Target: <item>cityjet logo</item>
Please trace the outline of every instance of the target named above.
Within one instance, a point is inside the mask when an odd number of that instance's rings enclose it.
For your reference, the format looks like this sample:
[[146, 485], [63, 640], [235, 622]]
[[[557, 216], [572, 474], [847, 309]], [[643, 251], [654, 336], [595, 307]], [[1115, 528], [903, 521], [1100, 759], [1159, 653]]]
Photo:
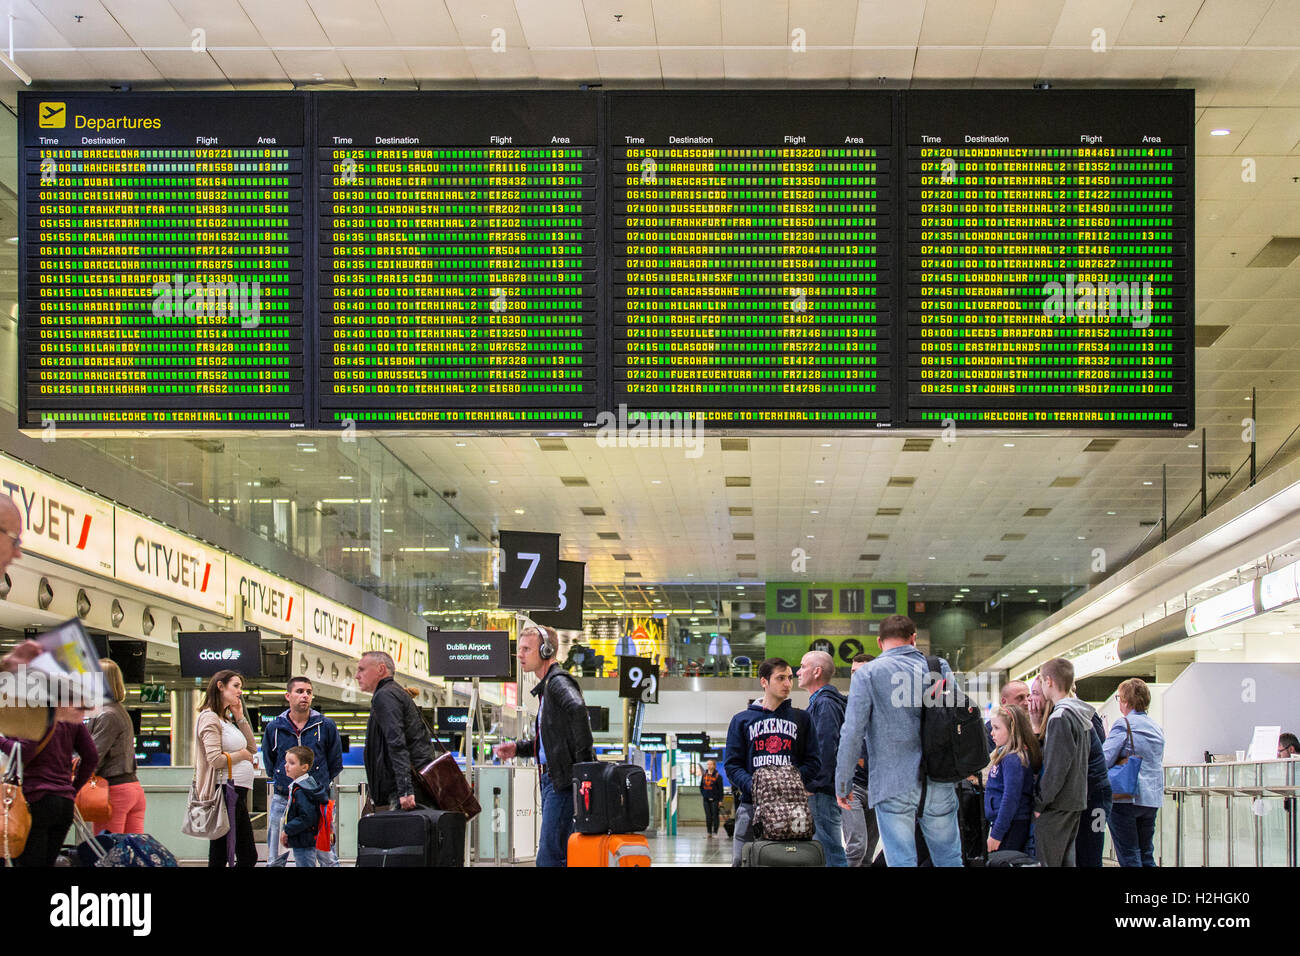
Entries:
[[167, 580], [182, 587], [206, 593], [210, 579], [211, 563], [203, 561], [196, 555], [185, 555], [178, 549], [137, 536], [134, 543], [133, 555], [136, 567], [141, 573]]
[[312, 624], [314, 633], [323, 638], [351, 646], [355, 639], [355, 622], [333, 614], [321, 609], [314, 611]]
[[175, 273], [170, 280], [156, 282], [151, 290], [154, 297], [152, 313], [155, 318], [187, 318], [210, 317], [240, 321], [241, 328], [250, 329], [261, 325], [261, 282], [206, 283], [193, 280], [187, 281], [182, 273]]
[[57, 928], [130, 928], [137, 937], [151, 935], [151, 893], [82, 893], [75, 884], [68, 893], [56, 893], [50, 897], [51, 910], [49, 921], [51, 926]]
[[248, 609], [279, 620], [288, 621], [292, 613], [294, 601], [293, 596], [244, 576], [240, 581], [239, 592], [247, 603]]
[[225, 648], [222, 650], [205, 650], [201, 651], [198, 656], [200, 661], [236, 661], [241, 657], [241, 653], [238, 649], [230, 648]]
[[702, 456], [704, 449], [703, 416], [690, 413], [672, 412], [628, 413], [626, 404], [619, 404], [617, 417], [613, 412], [603, 411], [598, 414], [596, 444], [602, 448], [684, 448], [686, 458], [696, 459]]
[[92, 515], [78, 515], [76, 509], [34, 490], [30, 492], [20, 484], [6, 480], [2, 482], [4, 489], [21, 509], [24, 515], [24, 528], [27, 534], [46, 537], [57, 543], [84, 551], [89, 540], [92, 522]]

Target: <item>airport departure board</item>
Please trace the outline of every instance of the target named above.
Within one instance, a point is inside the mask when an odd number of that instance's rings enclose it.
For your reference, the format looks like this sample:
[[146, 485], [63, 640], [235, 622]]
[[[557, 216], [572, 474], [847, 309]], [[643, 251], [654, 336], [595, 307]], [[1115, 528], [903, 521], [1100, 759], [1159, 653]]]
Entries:
[[54, 92], [22, 95], [20, 167], [20, 419], [23, 427], [284, 427], [304, 424], [306, 404], [303, 388], [304, 99], [289, 95], [102, 95]]
[[22, 428], [135, 429], [274, 428], [589, 432], [625, 420], [629, 442], [654, 441], [689, 413], [717, 429], [994, 429], [1180, 431], [1194, 427], [1193, 92], [1189, 90], [824, 91], [19, 94], [19, 415]]
[[653, 415], [689, 410], [716, 425], [875, 427], [891, 420], [894, 189], [892, 184], [893, 98], [888, 94], [685, 93], [681, 94], [609, 94], [609, 136], [614, 402]]
[[317, 96], [316, 136], [320, 195], [320, 423], [327, 427], [353, 422], [358, 428], [579, 426], [595, 418], [598, 404], [596, 287], [597, 267], [598, 99], [590, 94], [500, 94], [496, 95], [324, 94]]
[[926, 91], [907, 95], [907, 293], [908, 401], [911, 424], [934, 426], [1190, 428], [1192, 422], [1194, 333], [1190, 307], [1192, 177], [1191, 100], [1186, 91], [1114, 94], [1102, 92]]

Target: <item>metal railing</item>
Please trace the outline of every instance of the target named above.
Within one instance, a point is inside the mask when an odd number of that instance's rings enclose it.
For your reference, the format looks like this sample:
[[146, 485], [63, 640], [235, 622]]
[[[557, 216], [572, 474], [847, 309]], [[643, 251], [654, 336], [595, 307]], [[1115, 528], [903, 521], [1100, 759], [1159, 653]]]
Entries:
[[1300, 794], [1300, 759], [1165, 766], [1165, 801], [1157, 818], [1156, 855], [1161, 866], [1198, 867], [1297, 867], [1297, 798]]

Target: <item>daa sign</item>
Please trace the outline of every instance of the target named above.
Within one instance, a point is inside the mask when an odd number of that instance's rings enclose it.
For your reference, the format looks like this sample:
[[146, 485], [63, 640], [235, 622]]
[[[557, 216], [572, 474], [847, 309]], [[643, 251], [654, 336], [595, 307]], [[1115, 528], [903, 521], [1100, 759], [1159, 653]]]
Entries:
[[239, 672], [244, 679], [259, 677], [261, 672], [260, 630], [227, 632], [180, 632], [177, 636], [179, 649], [181, 677], [209, 678], [221, 671], [227, 669]]
[[619, 697], [639, 700], [645, 703], [657, 703], [659, 667], [647, 658], [624, 656], [619, 658], [620, 663], [619, 676]]
[[525, 610], [555, 610], [558, 606], [559, 583], [558, 568], [559, 535], [551, 533], [533, 533], [501, 531], [499, 537], [500, 545], [497, 555], [497, 572], [500, 607]]
[[585, 579], [585, 564], [581, 562], [558, 561], [559, 584], [558, 607], [553, 611], [536, 611], [529, 616], [536, 623], [564, 630], [581, 630]]

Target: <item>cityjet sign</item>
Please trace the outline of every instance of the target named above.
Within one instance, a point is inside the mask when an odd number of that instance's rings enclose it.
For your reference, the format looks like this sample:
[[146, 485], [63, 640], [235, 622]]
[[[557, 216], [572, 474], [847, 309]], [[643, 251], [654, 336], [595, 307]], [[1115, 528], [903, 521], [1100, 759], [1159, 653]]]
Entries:
[[356, 658], [360, 658], [365, 632], [365, 619], [361, 614], [352, 609], [321, 597], [311, 592], [306, 592], [304, 598], [304, 639], [312, 644]]
[[227, 578], [229, 585], [229, 607], [234, 614], [242, 598], [244, 622], [268, 629], [287, 636], [303, 638], [303, 589], [290, 582], [233, 559], [227, 559]]
[[109, 503], [7, 458], [0, 457], [0, 492], [11, 497], [22, 517], [22, 547], [24, 551], [83, 569], [109, 575], [113, 573], [113, 532], [112, 507]]
[[118, 579], [156, 593], [202, 608], [226, 613], [225, 555], [160, 525], [118, 509], [116, 513], [116, 566]]
[[391, 656], [398, 670], [405, 673], [410, 673], [410, 656], [408, 652], [409, 637], [406, 633], [382, 624], [377, 621], [367, 619], [366, 634], [363, 651], [383, 651]]

